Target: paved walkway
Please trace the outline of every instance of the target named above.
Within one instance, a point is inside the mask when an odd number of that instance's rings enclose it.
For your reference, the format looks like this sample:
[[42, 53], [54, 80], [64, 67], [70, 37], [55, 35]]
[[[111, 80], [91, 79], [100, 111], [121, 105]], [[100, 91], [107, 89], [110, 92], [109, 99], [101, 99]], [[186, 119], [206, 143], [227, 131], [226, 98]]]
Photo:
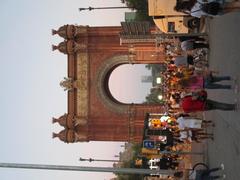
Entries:
[[[206, 119], [214, 120], [216, 127], [208, 131], [213, 131], [214, 135], [214, 141], [209, 140], [207, 143], [207, 149], [206, 153], [207, 161], [210, 167], [217, 167], [220, 163], [224, 163], [225, 167], [225, 173], [228, 180], [240, 180], [240, 110], [238, 111], [212, 111], [206, 113]], [[212, 19], [209, 24], [209, 30], [210, 52], [209, 58], [210, 64], [210, 69], [219, 71], [221, 75], [229, 75], [237, 77], [239, 79], [238, 83], [240, 86], [240, 16], [240, 12], [238, 13], [233, 13]], [[235, 93], [234, 90], [208, 90], [209, 94], [209, 98], [220, 101], [230, 103], [234, 103], [235, 100], [240, 98], [239, 93]]]

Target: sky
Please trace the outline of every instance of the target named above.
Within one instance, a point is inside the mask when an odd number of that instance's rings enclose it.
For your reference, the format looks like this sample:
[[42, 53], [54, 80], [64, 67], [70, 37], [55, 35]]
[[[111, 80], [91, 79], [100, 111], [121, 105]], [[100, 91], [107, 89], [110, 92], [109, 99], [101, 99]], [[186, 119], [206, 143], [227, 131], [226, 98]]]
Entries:
[[[122, 5], [119, 0], [73, 0], [69, 1], [65, 0], [23, 0], [19, 1], [15, 0], [1, 0], [0, 11], [0, 17], [1, 27], [0, 40], [1, 64], [0, 68], [1, 84], [0, 92], [1, 96], [0, 106], [1, 110], [1, 129], [0, 136], [1, 140], [0, 157], [0, 162], [52, 164], [91, 166], [110, 166], [113, 164], [99, 163], [81, 163], [78, 161], [79, 157], [87, 158], [106, 159], [114, 159], [114, 156], [124, 149], [120, 145], [124, 143], [108, 142], [95, 142], [71, 144], [66, 144], [56, 139], [51, 138], [53, 132], [58, 132], [61, 130], [58, 125], [52, 125], [51, 122], [52, 117], [59, 117], [67, 111], [67, 98], [66, 93], [59, 85], [59, 83], [67, 73], [66, 69], [67, 61], [67, 57], [63, 54], [56, 51], [52, 53], [51, 48], [51, 44], [57, 44], [64, 40], [56, 36], [51, 36], [51, 29], [56, 29], [65, 24], [75, 24], [95, 26], [112, 25], [120, 25], [120, 21], [124, 20], [124, 10], [113, 10], [85, 12], [79, 13], [78, 8], [91, 6], [95, 7], [100, 6], [117, 6]], [[108, 179], [114, 175], [109, 173], [66, 172], [13, 169], [0, 169], [0, 180], [48, 180], [56, 179], [63, 180], [88, 179], [101, 180]], [[111, 81], [116, 82], [113, 77], [119, 77], [121, 73], [121, 67], [112, 73]], [[118, 94], [123, 94], [117, 86], [113, 85], [114, 96], [118, 96]], [[143, 101], [144, 96], [133, 98], [134, 99], [124, 98], [132, 102], [136, 100]], [[140, 92], [146, 94], [148, 87], [133, 86], [138, 89], [145, 89], [145, 92]], [[145, 75], [147, 73], [142, 65], [138, 70]], [[133, 76], [133, 82], [140, 82], [139, 77], [137, 81]], [[133, 97], [133, 95], [138, 93], [129, 93], [129, 97]], [[125, 73], [128, 68], [123, 68]]]
[[112, 94], [115, 98], [121, 102], [126, 103], [141, 103], [145, 101], [145, 97], [150, 91], [151, 86], [152, 88], [152, 83], [146, 82], [143, 83], [141, 80], [143, 75], [144, 76], [150, 76], [151, 72], [145, 68], [145, 65], [141, 65], [137, 64], [139, 65], [122, 65], [115, 69], [112, 73], [110, 77], [109, 83], [109, 87]]

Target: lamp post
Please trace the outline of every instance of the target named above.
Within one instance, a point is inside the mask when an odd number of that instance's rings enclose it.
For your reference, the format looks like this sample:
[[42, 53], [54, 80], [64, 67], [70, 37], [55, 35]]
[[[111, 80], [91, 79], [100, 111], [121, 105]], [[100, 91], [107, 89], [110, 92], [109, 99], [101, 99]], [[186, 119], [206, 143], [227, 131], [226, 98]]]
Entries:
[[87, 158], [89, 159], [81, 158], [80, 156], [79, 161], [87, 161], [91, 162], [95, 161], [102, 162], [122, 162], [118, 160], [109, 160], [103, 159], [99, 159]]
[[121, 9], [132, 8], [130, 7], [123, 6], [117, 7], [90, 7], [90, 6], [87, 8], [79, 8], [79, 11], [89, 10], [90, 11], [94, 10], [107, 9], [105, 10], [112, 9]]
[[151, 169], [147, 169], [127, 168], [121, 168], [101, 167], [94, 167], [74, 166], [57, 165], [37, 164], [30, 164], [10, 163], [0, 163], [0, 168], [9, 168], [28, 169], [48, 170], [52, 170], [71, 171], [78, 171], [97, 172], [108, 172], [124, 174], [155, 174], [170, 175], [174, 175], [174, 174], [179, 171], [171, 170], [165, 170], [158, 169], [153, 170]]

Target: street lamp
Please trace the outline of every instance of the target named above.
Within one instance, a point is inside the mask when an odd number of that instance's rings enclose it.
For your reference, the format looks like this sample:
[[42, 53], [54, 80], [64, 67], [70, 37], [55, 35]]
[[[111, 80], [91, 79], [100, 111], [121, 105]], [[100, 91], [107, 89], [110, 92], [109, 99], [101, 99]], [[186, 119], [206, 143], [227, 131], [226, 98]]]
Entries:
[[99, 159], [87, 158], [89, 159], [81, 158], [80, 156], [79, 161], [87, 161], [91, 162], [95, 161], [104, 162], [122, 162], [118, 160], [109, 160], [103, 159]]
[[158, 95], [158, 99], [161, 100], [163, 99], [163, 95]]
[[74, 166], [57, 165], [39, 164], [29, 164], [11, 163], [0, 163], [0, 168], [9, 168], [28, 169], [32, 169], [47, 170], [51, 170], [70, 171], [78, 171], [97, 172], [109, 172], [123, 174], [160, 174], [173, 175], [179, 171], [173, 170], [165, 170], [157, 169], [153, 170], [149, 169], [127, 168], [121, 168], [101, 167], [94, 167]]
[[156, 80], [156, 81], [157, 84], [161, 84], [162, 82], [162, 81], [161, 77], [157, 77]]
[[87, 8], [79, 8], [79, 11], [88, 10], [90, 11], [98, 9], [121, 9], [132, 8], [130, 7], [123, 6], [117, 7], [90, 7], [90, 6]]

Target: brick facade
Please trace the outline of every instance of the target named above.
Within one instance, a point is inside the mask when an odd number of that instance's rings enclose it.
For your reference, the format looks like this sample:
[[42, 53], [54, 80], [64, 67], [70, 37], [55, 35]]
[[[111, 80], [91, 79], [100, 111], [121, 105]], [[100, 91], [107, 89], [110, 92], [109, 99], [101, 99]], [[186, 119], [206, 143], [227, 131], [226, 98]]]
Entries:
[[[127, 45], [129, 44], [120, 45], [119, 33], [122, 27], [94, 27], [66, 25], [61, 27], [57, 31], [53, 30], [53, 34], [58, 34], [66, 40], [57, 46], [53, 46], [53, 50], [57, 49], [61, 52], [67, 55], [68, 73], [66, 79], [61, 84], [68, 92], [68, 107], [67, 118], [61, 117], [59, 121], [55, 119], [53, 122], [66, 121], [72, 121], [73, 123], [65, 122], [61, 124], [66, 128], [60, 135], [54, 133], [54, 137], [58, 137], [65, 142], [102, 141], [127, 141], [140, 142], [143, 134], [143, 123], [146, 112], [163, 112], [162, 107], [158, 105], [136, 104], [123, 104], [114, 99], [111, 94], [108, 87], [108, 79], [112, 71], [118, 66], [122, 64], [138, 64], [159, 63], [165, 57], [162, 51], [158, 52], [158, 56], [153, 56], [156, 51], [155, 44], [150, 42]], [[67, 134], [71, 129], [76, 133], [70, 136]], [[74, 124], [73, 127], [65, 126], [63, 124]]]

